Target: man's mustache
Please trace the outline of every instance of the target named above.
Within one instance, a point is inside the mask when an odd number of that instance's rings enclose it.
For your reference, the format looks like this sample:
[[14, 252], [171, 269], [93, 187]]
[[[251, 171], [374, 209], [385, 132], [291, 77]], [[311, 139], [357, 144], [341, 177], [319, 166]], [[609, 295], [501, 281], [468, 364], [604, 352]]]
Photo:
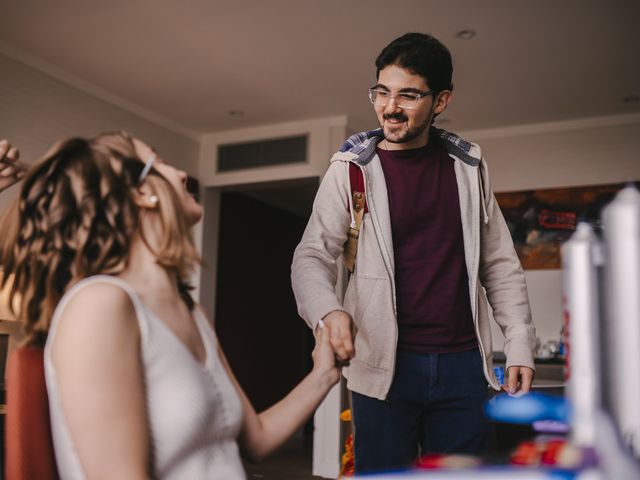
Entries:
[[384, 120], [391, 120], [406, 121], [407, 117], [404, 115], [400, 113], [396, 113], [394, 114], [384, 114], [383, 117]]

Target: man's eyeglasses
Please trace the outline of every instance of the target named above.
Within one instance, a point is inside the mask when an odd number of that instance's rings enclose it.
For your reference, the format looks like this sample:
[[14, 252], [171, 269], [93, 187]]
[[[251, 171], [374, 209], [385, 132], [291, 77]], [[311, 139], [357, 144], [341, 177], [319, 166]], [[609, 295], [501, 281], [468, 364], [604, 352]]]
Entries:
[[393, 94], [386, 90], [372, 88], [368, 90], [369, 99], [375, 106], [386, 106], [392, 97], [394, 98], [398, 107], [406, 109], [413, 109], [417, 107], [420, 100], [423, 98], [436, 93], [435, 91], [417, 92], [404, 92]]

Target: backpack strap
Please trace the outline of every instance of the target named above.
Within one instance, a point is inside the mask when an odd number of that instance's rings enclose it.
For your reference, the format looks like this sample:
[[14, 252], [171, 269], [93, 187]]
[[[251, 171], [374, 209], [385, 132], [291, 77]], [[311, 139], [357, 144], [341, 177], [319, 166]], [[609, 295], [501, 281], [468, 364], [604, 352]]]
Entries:
[[359, 234], [364, 215], [368, 210], [366, 199], [366, 193], [363, 173], [359, 166], [351, 162], [349, 164], [349, 172], [351, 192], [351, 196], [350, 200], [352, 219], [350, 226], [347, 233], [348, 237], [343, 249], [343, 261], [350, 274], [354, 272]]

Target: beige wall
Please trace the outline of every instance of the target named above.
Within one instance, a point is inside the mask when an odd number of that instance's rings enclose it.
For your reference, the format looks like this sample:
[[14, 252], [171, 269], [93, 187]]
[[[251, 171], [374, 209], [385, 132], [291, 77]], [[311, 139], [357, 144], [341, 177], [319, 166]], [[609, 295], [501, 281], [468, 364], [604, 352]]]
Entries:
[[[321, 178], [328, 167], [330, 156], [342, 144], [347, 133], [347, 118], [342, 116], [324, 118], [233, 130], [202, 135], [200, 155], [200, 170], [199, 179], [204, 190], [203, 203], [205, 210], [202, 244], [202, 254], [206, 267], [201, 270], [200, 281], [201, 302], [209, 317], [215, 321], [215, 303], [219, 206], [221, 189], [230, 187], [284, 180], [308, 178]], [[307, 134], [307, 161], [303, 163], [244, 169], [240, 171], [217, 173], [217, 152], [220, 145], [288, 137]]]
[[[613, 183], [640, 179], [640, 115], [631, 115], [586, 119], [494, 129], [459, 132], [462, 136], [480, 144], [489, 166], [493, 191], [506, 191]], [[276, 125], [204, 135], [201, 154], [200, 177], [203, 185], [220, 187], [238, 184], [317, 175], [321, 176], [328, 165], [329, 154], [341, 143], [348, 130], [342, 117]], [[298, 134], [306, 131], [314, 133], [309, 164], [300, 166], [282, 166], [216, 175], [216, 150], [219, 143], [230, 143]], [[560, 270], [528, 270], [526, 275], [534, 322], [542, 342], [558, 338], [561, 326], [561, 300], [562, 276]], [[502, 335], [494, 325], [494, 346], [501, 351], [503, 343]], [[207, 262], [215, 271], [215, 258], [209, 259], [205, 251]], [[214, 282], [202, 280], [208, 289], [214, 287]], [[210, 209], [208, 219], [216, 216]]]
[[[21, 148], [25, 159], [35, 160], [57, 139], [73, 135], [91, 135], [106, 130], [125, 129], [149, 142], [176, 165], [199, 177], [203, 186], [216, 187], [275, 180], [321, 176], [328, 165], [329, 154], [347, 136], [346, 117], [337, 117], [275, 125], [204, 135], [200, 137], [152, 116], [134, 106], [95, 93], [81, 85], [69, 86], [75, 82], [53, 72], [43, 73], [47, 68], [34, 69], [9, 56], [0, 55], [0, 138], [9, 138]], [[618, 182], [640, 178], [640, 115], [630, 115], [496, 129], [461, 132], [464, 136], [481, 144], [490, 168], [494, 192]], [[215, 152], [219, 143], [279, 137], [306, 132], [310, 134], [309, 163], [299, 166], [286, 166], [215, 175]], [[559, 334], [561, 314], [560, 300], [561, 271], [526, 271], [534, 318], [541, 340], [554, 338]], [[213, 188], [206, 223], [217, 223]], [[0, 210], [4, 207], [13, 193], [9, 191], [0, 196]], [[500, 348], [502, 342], [498, 333], [495, 341]], [[206, 231], [217, 230], [210, 224]], [[215, 267], [215, 259], [209, 265]]]
[[[283, 180], [314, 177], [321, 177], [328, 167], [331, 154], [342, 144], [346, 130], [347, 117], [343, 116], [325, 118], [278, 124], [219, 132], [203, 135], [200, 159], [200, 180], [202, 185], [218, 187]], [[246, 169], [230, 172], [217, 173], [217, 150], [219, 145], [287, 137], [307, 134], [307, 157], [306, 162], [299, 164], [292, 164]]]
[[[8, 138], [20, 148], [24, 159], [31, 161], [39, 158], [56, 140], [77, 135], [91, 136], [101, 132], [124, 129], [146, 141], [156, 148], [161, 155], [193, 175], [197, 175], [199, 147], [199, 140], [149, 120], [140, 115], [114, 105], [113, 101], [108, 102], [32, 68], [0, 53], [0, 138]], [[12, 195], [11, 190], [0, 196], [0, 211], [5, 206]]]
[[[623, 116], [589, 119], [482, 131], [466, 132], [465, 136], [481, 145], [490, 170], [493, 191], [506, 191], [613, 183], [640, 179], [640, 115]], [[534, 322], [541, 341], [559, 338], [562, 316], [561, 299], [562, 275], [560, 270], [528, 270], [526, 274]], [[498, 350], [502, 349], [502, 336], [494, 326], [494, 343]]]
[[[158, 150], [161, 155], [193, 175], [197, 175], [199, 147], [198, 139], [183, 133], [179, 133], [137, 114], [120, 107], [32, 68], [0, 53], [0, 138], [7, 138], [20, 148], [22, 157], [30, 162], [38, 159], [56, 140], [77, 135], [89, 136], [105, 131], [124, 129], [148, 142]], [[0, 212], [17, 193], [17, 185], [0, 195]], [[0, 331], [16, 335], [18, 331], [17, 323], [0, 320]], [[10, 349], [14, 348], [16, 342], [12, 338]]]

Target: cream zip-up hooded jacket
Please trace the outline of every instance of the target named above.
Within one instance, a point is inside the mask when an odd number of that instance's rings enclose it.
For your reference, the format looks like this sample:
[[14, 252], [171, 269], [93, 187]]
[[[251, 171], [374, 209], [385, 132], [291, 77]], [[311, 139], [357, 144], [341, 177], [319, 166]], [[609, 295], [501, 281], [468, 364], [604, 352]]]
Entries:
[[[299, 313], [314, 331], [320, 319], [334, 310], [342, 310], [351, 315], [355, 324], [355, 356], [343, 371], [349, 389], [374, 398], [385, 399], [394, 377], [398, 331], [396, 315], [396, 295], [394, 279], [394, 254], [386, 183], [376, 148], [377, 143], [383, 139], [381, 129], [353, 135], [333, 157], [315, 198], [313, 211], [301, 241], [294, 254], [292, 269], [292, 283]], [[443, 145], [453, 159], [458, 188], [472, 314], [487, 381], [496, 390], [500, 389], [492, 368], [492, 351], [489, 304], [495, 320], [505, 336], [506, 366], [525, 366], [534, 369], [533, 356], [535, 338], [524, 275], [507, 226], [490, 187], [487, 167], [481, 155], [480, 147], [443, 130], [431, 128], [430, 139]], [[355, 269], [344, 293], [336, 287], [344, 270], [341, 266], [341, 256], [348, 229], [353, 220], [348, 162], [355, 162], [362, 169], [369, 212], [364, 215], [359, 238]]]

